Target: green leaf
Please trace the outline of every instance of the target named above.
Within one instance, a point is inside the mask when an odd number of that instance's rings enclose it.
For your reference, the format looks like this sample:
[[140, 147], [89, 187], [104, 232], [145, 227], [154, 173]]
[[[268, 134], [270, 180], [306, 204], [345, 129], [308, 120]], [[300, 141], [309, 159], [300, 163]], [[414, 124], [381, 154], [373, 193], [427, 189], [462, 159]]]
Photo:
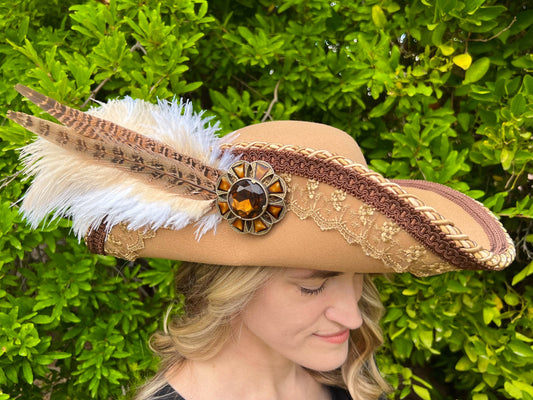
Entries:
[[533, 338], [530, 338], [524, 335], [519, 332], [515, 332], [515, 335], [517, 339], [523, 342], [525, 342], [529, 343], [533, 342]]
[[433, 331], [429, 330], [422, 330], [419, 332], [419, 336], [422, 342], [427, 348], [431, 348], [433, 344], [433, 337], [434, 339]]
[[22, 363], [22, 369], [24, 378], [28, 384], [33, 384], [33, 372], [31, 367], [30, 364], [27, 359], [24, 359]]
[[461, 127], [464, 131], [468, 131], [470, 124], [470, 114], [466, 113], [460, 113], [457, 115], [457, 119]]
[[514, 116], [518, 116], [524, 113], [524, 112], [526, 108], [526, 101], [524, 97], [521, 93], [519, 93], [515, 95], [511, 101], [511, 112], [512, 112]]
[[513, 383], [506, 381], [504, 384], [505, 391], [514, 399], [522, 399], [522, 393], [520, 389], [516, 387]]
[[504, 297], [504, 300], [508, 305], [513, 306], [520, 304], [520, 297], [515, 293], [513, 292], [509, 292], [511, 293], [507, 293]]
[[6, 368], [5, 369], [5, 373], [7, 377], [11, 382], [16, 384], [17, 383], [19, 382], [16, 368], [12, 365], [11, 365]]
[[387, 24], [387, 20], [382, 8], [378, 5], [374, 5], [372, 8], [372, 19], [374, 23], [375, 27], [382, 28]]
[[400, 394], [399, 398], [402, 399], [406, 398], [411, 392], [411, 386], [404, 386], [401, 391]]
[[454, 47], [445, 44], [441, 44], [443, 45], [438, 46], [444, 56], [448, 56], [452, 55], [455, 51]]
[[496, 5], [498, 6], [484, 6], [479, 8], [476, 13], [473, 14], [475, 18], [477, 18], [483, 21], [489, 21], [493, 20], [507, 10], [506, 6], [500, 5]]
[[406, 359], [410, 356], [413, 348], [413, 341], [409, 340], [402, 337], [401, 337], [394, 339], [392, 343], [393, 348], [397, 351], [398, 355], [403, 358]]
[[413, 385], [412, 387], [414, 391], [421, 399], [426, 400], [431, 400], [431, 396], [429, 391], [425, 388], [421, 386], [417, 385]]
[[[4, 386], [5, 385], [7, 384], [7, 377], [4, 372], [3, 368], [0, 367], [0, 385]], [[1, 394], [1, 390], [0, 388], [0, 392]]]
[[463, 356], [457, 363], [455, 367], [456, 370], [459, 371], [468, 371], [471, 367], [473, 364], [467, 356]]
[[517, 274], [513, 277], [512, 284], [513, 286], [520, 282], [527, 277], [533, 274], [533, 261], [530, 262], [530, 263]]
[[68, 353], [64, 352], [49, 352], [49, 353], [38, 355], [36, 358], [36, 362], [42, 365], [46, 365], [51, 363], [55, 361], [55, 360], [62, 359], [70, 358], [72, 355]]
[[463, 285], [459, 282], [455, 280], [451, 280], [446, 283], [447, 290], [448, 290], [453, 293], [467, 293], [471, 290], [468, 287]]
[[395, 103], [396, 99], [396, 97], [392, 96], [388, 96], [385, 101], [379, 104], [371, 110], [369, 114], [369, 118], [378, 118], [384, 115], [392, 108]]
[[483, 375], [483, 379], [487, 384], [489, 386], [492, 388], [494, 388], [497, 383], [498, 383], [499, 377], [498, 375], [493, 375], [486, 373], [484, 374]]
[[425, 75], [427, 75], [427, 70], [421, 66], [419, 65], [415, 67], [412, 72], [413, 76], [417, 77], [421, 77]]
[[523, 393], [524, 395], [524, 392], [528, 394], [529, 396], [533, 396], [533, 386], [530, 384], [526, 383], [516, 380], [514, 380], [513, 383], [516, 387], [520, 389]]
[[432, 33], [432, 43], [436, 46], [440, 46], [442, 43], [442, 39], [443, 35], [445, 32], [447, 27], [445, 23], [439, 23]]
[[500, 161], [502, 165], [502, 166], [505, 170], [509, 170], [514, 159], [514, 152], [513, 150], [508, 148], [509, 147], [506, 147], [502, 149], [500, 157]]
[[532, 95], [533, 95], [533, 76], [529, 75], [525, 75], [523, 81], [524, 92], [527, 94]]
[[389, 308], [386, 315], [385, 316], [381, 322], [386, 323], [394, 321], [401, 317], [404, 313], [401, 309], [395, 307], [393, 308]]
[[484, 307], [483, 310], [483, 322], [487, 325], [491, 323], [494, 319], [500, 315], [498, 310], [494, 307]]
[[530, 358], [533, 357], [533, 351], [532, 347], [520, 341], [516, 340], [512, 340], [508, 345], [508, 346], [517, 356], [522, 357]]
[[470, 14], [474, 14], [477, 9], [484, 3], [485, 3], [485, 0], [470, 0], [466, 2], [465, 3], [465, 8], [462, 10], [466, 13]]
[[407, 288], [402, 291], [402, 294], [406, 296], [413, 296], [417, 294], [419, 290], [417, 289], [419, 288], [409, 287], [411, 288]]
[[50, 317], [52, 316], [44, 315], [36, 315], [36, 316], [32, 318], [32, 322], [36, 323], [37, 324], [48, 324], [54, 321], [54, 318]]
[[486, 74], [489, 69], [490, 65], [490, 60], [488, 57], [484, 57], [478, 60], [477, 60], [469, 67], [462, 69], [466, 69], [464, 84], [476, 82], [482, 78]]
[[243, 26], [239, 26], [237, 30], [238, 30], [239, 34], [244, 38], [250, 43], [254, 43], [254, 36], [253, 34], [247, 27]]

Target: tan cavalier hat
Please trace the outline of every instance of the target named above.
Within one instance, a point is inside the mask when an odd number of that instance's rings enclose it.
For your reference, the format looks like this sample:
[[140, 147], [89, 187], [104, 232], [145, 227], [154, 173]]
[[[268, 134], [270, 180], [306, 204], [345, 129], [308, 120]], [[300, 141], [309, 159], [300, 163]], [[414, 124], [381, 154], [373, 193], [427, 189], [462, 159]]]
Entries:
[[112, 101], [86, 113], [71, 109], [20, 85], [16, 89], [61, 122], [64, 126], [21, 113], [10, 112], [8, 117], [43, 137], [25, 148], [22, 154], [27, 174], [35, 177], [23, 201], [22, 209], [27, 219], [35, 226], [50, 214], [73, 218], [73, 228], [80, 237], [84, 236], [91, 251], [132, 260], [138, 257], [152, 257], [226, 265], [258, 265], [375, 273], [388, 272], [409, 272], [422, 276], [463, 269], [503, 270], [516, 256], [513, 243], [496, 217], [480, 203], [448, 187], [425, 181], [389, 180], [368, 169], [358, 145], [348, 134], [327, 125], [296, 121], [276, 121], [249, 126], [221, 139], [213, 135], [217, 127], [207, 125], [207, 119], [193, 112], [190, 104], [161, 102], [155, 105], [132, 99]]

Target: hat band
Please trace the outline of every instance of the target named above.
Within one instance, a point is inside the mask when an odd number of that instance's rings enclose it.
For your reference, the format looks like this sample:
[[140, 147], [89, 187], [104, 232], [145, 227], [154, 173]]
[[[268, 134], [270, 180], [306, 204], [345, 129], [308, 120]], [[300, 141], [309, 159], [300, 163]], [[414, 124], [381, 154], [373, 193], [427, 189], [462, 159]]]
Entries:
[[[497, 269], [504, 265], [510, 255], [504, 254], [499, 256], [487, 251], [482, 252], [477, 244], [461, 235], [461, 241], [452, 238], [459, 233], [449, 220], [446, 228], [452, 232], [447, 233], [442, 230], [443, 218], [434, 210], [429, 210], [414, 196], [408, 193], [395, 183], [368, 169], [362, 165], [353, 163], [344, 157], [335, 156], [326, 151], [318, 151], [302, 148], [256, 142], [235, 144], [231, 146], [232, 151], [241, 155], [242, 159], [250, 162], [260, 160], [268, 162], [276, 172], [292, 174], [315, 180], [342, 190], [374, 208], [392, 220], [423, 245], [446, 262], [461, 269]], [[424, 210], [416, 210], [417, 202]]]

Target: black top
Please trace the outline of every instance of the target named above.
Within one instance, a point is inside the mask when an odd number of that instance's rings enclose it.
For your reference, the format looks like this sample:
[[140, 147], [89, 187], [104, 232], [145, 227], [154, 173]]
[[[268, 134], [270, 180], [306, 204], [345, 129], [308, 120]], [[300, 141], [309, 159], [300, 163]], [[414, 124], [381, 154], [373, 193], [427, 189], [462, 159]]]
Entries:
[[[186, 400], [176, 392], [171, 386], [167, 384], [160, 390], [154, 395], [153, 400]], [[336, 387], [328, 387], [330, 391], [332, 400], [352, 400], [352, 399], [348, 392], [344, 389]]]

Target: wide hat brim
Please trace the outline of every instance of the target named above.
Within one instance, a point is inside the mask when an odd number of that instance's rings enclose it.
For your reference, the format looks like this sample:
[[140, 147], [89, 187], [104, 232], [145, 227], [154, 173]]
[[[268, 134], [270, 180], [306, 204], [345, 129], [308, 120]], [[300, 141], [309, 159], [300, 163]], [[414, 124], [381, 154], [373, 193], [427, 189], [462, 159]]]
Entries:
[[105, 237], [105, 252], [127, 258], [150, 257], [215, 264], [305, 268], [366, 273], [410, 272], [422, 276], [463, 269], [498, 270], [507, 267], [515, 257], [515, 250], [511, 239], [496, 217], [480, 203], [459, 192], [433, 182], [408, 180], [389, 180], [367, 168], [364, 158], [356, 142], [345, 132], [326, 125], [299, 121], [276, 121], [249, 126], [238, 131], [227, 144], [227, 150], [239, 153], [245, 161], [267, 161], [288, 184], [287, 213], [267, 234], [259, 236], [239, 234], [222, 220], [215, 231], [197, 238], [194, 224], [179, 230], [164, 229], [131, 231], [121, 224], [112, 228], [110, 232], [93, 232], [89, 237], [94, 248], [95, 237]]

